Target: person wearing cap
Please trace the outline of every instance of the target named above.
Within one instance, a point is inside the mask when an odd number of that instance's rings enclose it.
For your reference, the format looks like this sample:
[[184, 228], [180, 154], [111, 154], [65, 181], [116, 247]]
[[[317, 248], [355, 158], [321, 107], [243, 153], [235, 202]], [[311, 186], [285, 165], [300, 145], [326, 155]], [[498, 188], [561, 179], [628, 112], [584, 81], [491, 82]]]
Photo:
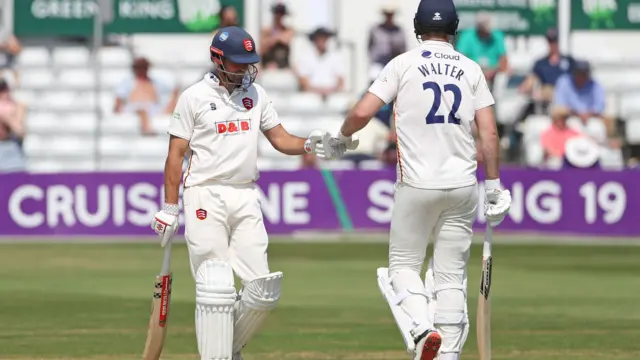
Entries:
[[344, 90], [344, 81], [346, 70], [346, 66], [339, 52], [329, 48], [329, 39], [336, 34], [324, 27], [319, 27], [309, 35], [309, 40], [314, 44], [314, 49], [302, 55], [296, 62], [296, 70], [301, 91], [317, 93], [324, 96]]
[[592, 78], [590, 64], [584, 60], [575, 60], [570, 74], [563, 75], [557, 80], [554, 92], [553, 103], [568, 108], [573, 116], [579, 117], [585, 125], [589, 123], [590, 119], [598, 119], [604, 122], [607, 127], [607, 131], [610, 136], [614, 136], [615, 132], [613, 120], [604, 115], [605, 105], [605, 93], [603, 88], [596, 80]]
[[152, 64], [144, 57], [139, 57], [134, 59], [132, 66], [132, 75], [126, 78], [115, 89], [116, 97], [114, 107], [114, 113], [132, 113], [137, 114], [140, 118], [141, 133], [144, 135], [153, 135], [154, 133], [151, 123], [154, 116], [161, 114], [170, 114], [175, 104], [178, 94], [178, 89], [170, 84], [164, 79], [153, 76], [149, 73]]
[[537, 86], [541, 87], [539, 93], [534, 95], [535, 100], [540, 100], [546, 104], [550, 103], [553, 98], [553, 89], [558, 79], [563, 75], [569, 73], [573, 66], [574, 60], [572, 56], [561, 54], [558, 43], [558, 31], [554, 28], [549, 28], [545, 35], [548, 43], [549, 53], [535, 62], [532, 72], [519, 87], [520, 93], [530, 94]]
[[370, 63], [378, 68], [378, 72], [392, 59], [398, 55], [406, 52], [406, 38], [403, 30], [394, 22], [394, 18], [397, 11], [397, 5], [393, 2], [388, 2], [382, 8], [382, 13], [385, 19], [382, 23], [375, 26], [370, 30], [369, 35], [368, 50]]
[[290, 48], [294, 33], [293, 29], [285, 25], [284, 18], [288, 13], [287, 6], [283, 3], [278, 3], [272, 7], [273, 21], [272, 25], [263, 29], [261, 33], [260, 51], [263, 59], [263, 66], [268, 69], [277, 68], [282, 69], [289, 68], [290, 64]]
[[508, 63], [505, 46], [505, 37], [503, 32], [492, 28], [492, 21], [491, 14], [486, 12], [479, 12], [476, 17], [476, 27], [465, 30], [461, 32], [456, 43], [457, 50], [466, 56], [478, 63], [484, 71], [487, 81], [491, 84], [498, 72], [508, 72]]
[[[183, 179], [184, 187], [182, 198], [184, 207], [185, 235], [192, 273], [196, 283], [195, 310], [196, 336], [201, 359], [242, 359], [241, 351], [256, 333], [270, 311], [276, 307], [281, 291], [282, 273], [270, 271], [267, 259], [268, 240], [260, 205], [260, 191], [256, 184], [259, 174], [257, 168], [259, 135], [263, 134], [278, 151], [288, 155], [311, 153], [324, 158], [338, 157], [344, 153], [345, 146], [329, 143], [330, 134], [322, 131], [313, 131], [307, 139], [290, 135], [280, 123], [279, 117], [264, 89], [255, 83], [257, 72], [256, 64], [260, 61], [253, 37], [240, 27], [226, 27], [220, 29], [213, 38], [210, 47], [210, 55], [215, 70], [204, 75], [203, 79], [185, 90], [180, 96], [168, 129], [170, 140], [164, 175], [164, 205], [152, 220], [152, 228], [160, 237], [161, 246], [165, 247], [178, 228], [179, 207], [178, 202], [182, 171], [182, 159], [188, 152], [189, 164]], [[238, 295], [234, 286], [234, 273], [242, 280], [243, 288]]]

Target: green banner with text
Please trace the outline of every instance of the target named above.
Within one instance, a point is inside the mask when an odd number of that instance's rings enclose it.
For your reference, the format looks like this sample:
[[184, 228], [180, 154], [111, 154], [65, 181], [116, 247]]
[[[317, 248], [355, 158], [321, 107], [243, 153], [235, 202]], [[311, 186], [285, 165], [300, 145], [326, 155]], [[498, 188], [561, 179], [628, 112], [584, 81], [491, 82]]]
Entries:
[[[244, 16], [244, 0], [110, 0], [114, 8], [105, 10], [109, 15], [104, 28], [105, 33], [181, 33], [210, 32], [218, 26], [220, 21], [218, 14], [221, 6], [230, 5], [236, 8], [241, 27]], [[14, 31], [17, 36], [90, 36], [93, 31], [93, 21], [97, 6], [97, 0], [16, 0], [14, 4]]]
[[475, 26], [475, 18], [478, 12], [487, 12], [492, 15], [494, 28], [499, 29], [510, 35], [539, 35], [543, 34], [551, 27], [556, 27], [557, 21], [557, 0], [454, 0], [460, 19], [460, 28], [463, 29]]
[[572, 30], [635, 30], [640, 29], [640, 0], [572, 0], [571, 19], [571, 26]]

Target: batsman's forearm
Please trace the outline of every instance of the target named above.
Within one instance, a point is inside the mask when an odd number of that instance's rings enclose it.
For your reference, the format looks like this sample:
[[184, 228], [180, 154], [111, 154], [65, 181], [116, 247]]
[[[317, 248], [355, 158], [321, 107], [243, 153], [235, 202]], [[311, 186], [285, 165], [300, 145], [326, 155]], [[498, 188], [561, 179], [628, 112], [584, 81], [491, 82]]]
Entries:
[[165, 190], [165, 203], [172, 204], [178, 204], [179, 198], [179, 189], [182, 173], [182, 166], [183, 158], [169, 155], [167, 158], [165, 165], [165, 176], [164, 180]]
[[362, 129], [367, 125], [368, 121], [367, 119], [355, 116], [352, 111], [347, 117], [341, 128], [341, 134], [347, 137], [351, 136]]
[[306, 139], [294, 136], [291, 136], [277, 144], [276, 149], [280, 152], [287, 155], [301, 155], [305, 154], [304, 146]]
[[483, 134], [482, 132], [480, 133], [481, 141], [481, 151], [485, 166], [486, 179], [499, 179], [499, 146], [497, 132], [496, 130]]

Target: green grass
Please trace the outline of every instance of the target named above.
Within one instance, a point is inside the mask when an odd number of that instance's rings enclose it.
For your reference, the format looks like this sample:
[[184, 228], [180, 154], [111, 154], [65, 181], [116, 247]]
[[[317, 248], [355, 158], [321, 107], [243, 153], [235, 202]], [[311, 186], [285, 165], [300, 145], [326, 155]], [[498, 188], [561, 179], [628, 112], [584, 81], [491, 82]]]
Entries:
[[[160, 263], [161, 250], [153, 245], [20, 244], [0, 246], [0, 359], [139, 359], [145, 337], [149, 314], [151, 285]], [[496, 245], [494, 249], [493, 309], [494, 359], [543, 360], [640, 359], [640, 247]], [[305, 244], [273, 244], [269, 252], [271, 268], [285, 273], [283, 296], [278, 308], [270, 317], [264, 330], [245, 350], [245, 359], [408, 359], [395, 324], [377, 288], [375, 274], [376, 267], [387, 265], [387, 247], [383, 244]], [[174, 283], [169, 331], [164, 359], [197, 359], [193, 320], [193, 283], [188, 266], [186, 248], [178, 244], [173, 256]], [[474, 246], [470, 269], [469, 309], [472, 327], [462, 359], [476, 359], [475, 318], [481, 249]]]

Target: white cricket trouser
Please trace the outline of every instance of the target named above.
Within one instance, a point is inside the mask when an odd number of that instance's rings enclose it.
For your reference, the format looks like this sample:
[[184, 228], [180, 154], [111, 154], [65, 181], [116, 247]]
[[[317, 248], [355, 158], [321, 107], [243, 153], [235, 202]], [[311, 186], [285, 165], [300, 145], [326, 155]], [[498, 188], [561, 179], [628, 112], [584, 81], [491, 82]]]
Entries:
[[256, 184], [233, 185], [213, 183], [184, 188], [183, 199], [185, 218], [185, 235], [189, 252], [192, 272], [195, 277], [195, 271], [202, 262], [208, 259], [218, 259], [226, 261], [231, 265], [235, 273], [245, 284], [258, 277], [269, 274], [267, 258], [268, 237], [264, 224], [260, 205], [259, 190]]
[[[389, 274], [397, 294], [407, 291], [413, 295], [406, 298], [402, 303], [402, 307], [417, 324], [435, 326], [442, 336], [442, 343], [440, 359], [457, 359], [464, 343], [468, 329], [466, 309], [466, 268], [469, 257], [472, 238], [472, 226], [475, 218], [478, 199], [477, 185], [460, 188], [439, 190], [413, 188], [399, 183], [395, 193], [394, 206], [390, 229]], [[425, 260], [428, 241], [432, 234], [434, 239], [433, 269], [434, 273], [436, 305], [431, 315], [425, 297], [419, 294], [425, 290], [420, 275]]]
[[391, 276], [400, 269], [410, 269], [420, 274], [424, 263], [430, 235], [434, 235], [434, 273], [451, 273], [460, 274], [465, 271], [472, 237], [472, 226], [475, 218], [478, 198], [476, 185], [461, 188], [441, 190], [419, 189], [398, 183], [395, 195], [393, 213], [390, 228], [389, 272]]

